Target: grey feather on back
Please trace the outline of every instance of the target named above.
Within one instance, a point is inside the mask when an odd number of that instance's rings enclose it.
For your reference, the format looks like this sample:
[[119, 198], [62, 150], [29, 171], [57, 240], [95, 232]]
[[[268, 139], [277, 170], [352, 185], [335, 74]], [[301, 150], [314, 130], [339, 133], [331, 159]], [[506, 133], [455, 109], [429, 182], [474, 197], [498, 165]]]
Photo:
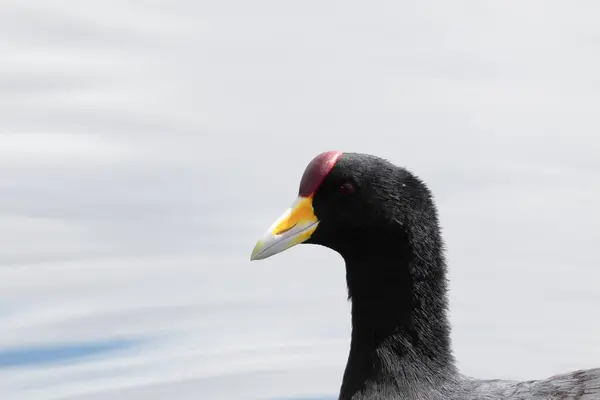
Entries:
[[450, 397], [451, 399], [478, 400], [594, 400], [600, 400], [600, 368], [582, 370], [556, 375], [544, 380], [518, 382], [514, 381], [492, 380], [481, 380], [469, 379], [460, 384], [462, 395]]

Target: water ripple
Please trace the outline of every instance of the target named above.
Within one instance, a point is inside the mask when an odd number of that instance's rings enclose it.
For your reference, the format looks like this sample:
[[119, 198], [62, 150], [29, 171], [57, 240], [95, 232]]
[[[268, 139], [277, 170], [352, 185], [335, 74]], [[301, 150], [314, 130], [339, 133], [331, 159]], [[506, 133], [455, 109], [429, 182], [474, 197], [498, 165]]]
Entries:
[[137, 340], [102, 340], [98, 341], [93, 341], [72, 343], [52, 344], [33, 346], [8, 348], [0, 349], [0, 368], [28, 367], [32, 366], [63, 363], [111, 352], [121, 351], [130, 348], [139, 343]]

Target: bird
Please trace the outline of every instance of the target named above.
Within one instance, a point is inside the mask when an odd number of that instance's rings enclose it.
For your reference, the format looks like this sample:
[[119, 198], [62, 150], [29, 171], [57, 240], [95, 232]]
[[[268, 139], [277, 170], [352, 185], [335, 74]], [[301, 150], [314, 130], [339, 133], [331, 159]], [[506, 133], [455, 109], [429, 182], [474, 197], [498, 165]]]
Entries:
[[345, 263], [348, 298], [351, 304], [351, 336], [349, 353], [339, 392], [340, 400], [600, 400], [600, 368], [580, 370], [552, 376], [543, 380], [524, 381], [476, 378], [462, 374], [457, 368], [451, 346], [450, 334], [447, 269], [444, 242], [441, 234], [438, 214], [432, 193], [423, 180], [408, 170], [380, 157], [368, 154], [333, 151], [326, 151], [313, 158], [307, 166], [301, 178], [297, 197], [290, 208], [281, 215], [258, 241], [251, 254], [250, 260], [263, 260], [299, 244], [321, 245], [340, 254]]

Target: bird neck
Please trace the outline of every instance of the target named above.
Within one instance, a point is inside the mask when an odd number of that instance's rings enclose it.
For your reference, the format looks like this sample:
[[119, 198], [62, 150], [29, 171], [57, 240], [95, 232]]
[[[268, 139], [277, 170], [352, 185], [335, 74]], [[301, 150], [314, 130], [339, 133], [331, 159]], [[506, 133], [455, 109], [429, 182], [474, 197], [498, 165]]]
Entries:
[[347, 280], [349, 295], [352, 302], [352, 332], [350, 353], [343, 381], [340, 399], [350, 399], [356, 392], [366, 393], [384, 387], [388, 390], [403, 392], [406, 398], [410, 398], [409, 391], [424, 390], [423, 386], [428, 384], [439, 385], [456, 375], [450, 343], [450, 330], [446, 314], [447, 301], [445, 269], [441, 240], [438, 235], [427, 233], [428, 240], [419, 241], [419, 234], [403, 233], [402, 240], [388, 233], [379, 238], [369, 238], [361, 253], [346, 257]]

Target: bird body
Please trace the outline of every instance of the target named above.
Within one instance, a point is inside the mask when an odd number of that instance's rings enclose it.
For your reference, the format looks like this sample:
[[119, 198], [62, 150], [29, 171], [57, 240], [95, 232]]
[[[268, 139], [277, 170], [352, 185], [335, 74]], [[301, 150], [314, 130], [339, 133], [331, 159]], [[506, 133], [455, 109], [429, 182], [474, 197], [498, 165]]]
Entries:
[[364, 389], [349, 396], [341, 394], [339, 400], [350, 400], [598, 400], [600, 396], [600, 369], [594, 369], [582, 370], [556, 375], [544, 380], [524, 381], [494, 380], [482, 380], [460, 376], [452, 380], [435, 385], [429, 385], [420, 381], [408, 384], [405, 377], [400, 377], [368, 386]]
[[407, 170], [375, 156], [352, 153], [326, 152], [315, 157], [307, 167], [301, 181], [298, 199], [268, 230], [253, 251], [251, 259], [264, 259], [301, 243], [322, 245], [339, 253], [345, 261], [348, 296], [351, 302], [352, 333], [349, 355], [340, 390], [339, 400], [600, 400], [600, 369], [583, 370], [555, 376], [545, 380], [524, 382], [497, 380], [481, 380], [463, 376], [456, 368], [450, 344], [450, 325], [447, 318], [447, 270], [437, 212], [431, 193], [423, 181]]

